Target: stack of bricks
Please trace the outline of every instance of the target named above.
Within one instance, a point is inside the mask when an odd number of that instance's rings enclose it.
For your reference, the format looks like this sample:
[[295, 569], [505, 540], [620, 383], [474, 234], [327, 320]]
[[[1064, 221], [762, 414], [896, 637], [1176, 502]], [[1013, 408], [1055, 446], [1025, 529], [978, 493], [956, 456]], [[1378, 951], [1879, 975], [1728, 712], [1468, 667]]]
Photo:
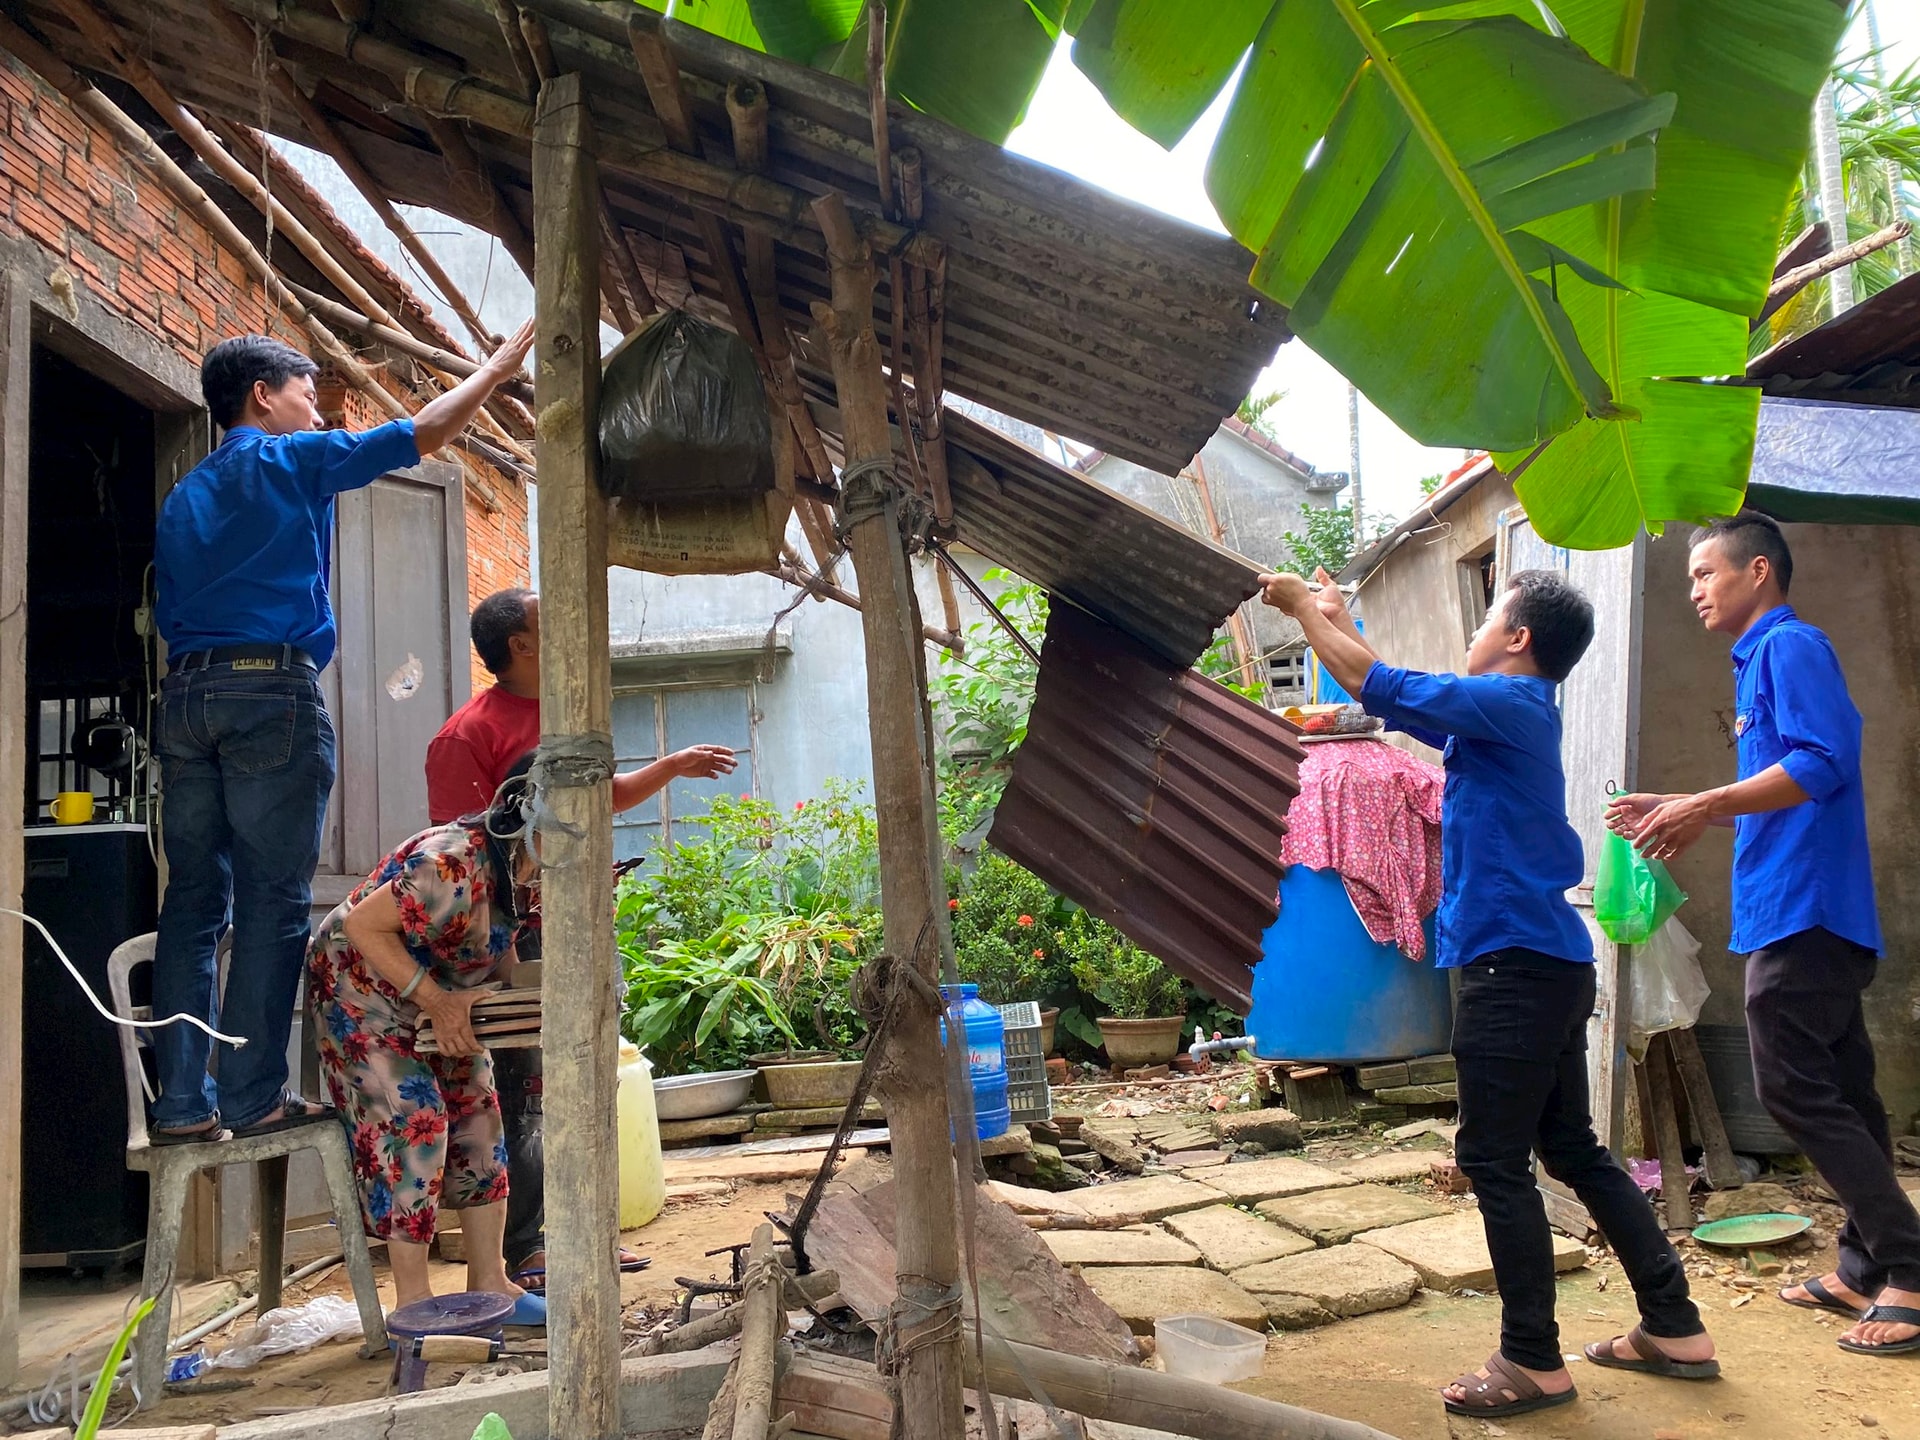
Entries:
[[[241, 333], [265, 333], [310, 351], [310, 337], [267, 303], [264, 290], [238, 256], [220, 248], [204, 225], [181, 209], [164, 182], [12, 57], [0, 51], [0, 268], [20, 266], [45, 279], [55, 303], [77, 319], [80, 295], [145, 332], [196, 370], [205, 351], [220, 340]], [[471, 599], [528, 581], [527, 495], [520, 481], [461, 456], [472, 483], [466, 487], [468, 586]], [[329, 422], [361, 429], [386, 417], [335, 379]], [[489, 680], [475, 660], [475, 685]]]
[[1368, 1092], [1370, 1104], [1362, 1107], [1368, 1120], [1392, 1123], [1412, 1118], [1436, 1117], [1453, 1113], [1457, 1105], [1455, 1063], [1451, 1055], [1438, 1055], [1397, 1062], [1359, 1066], [1356, 1080], [1361, 1089]]

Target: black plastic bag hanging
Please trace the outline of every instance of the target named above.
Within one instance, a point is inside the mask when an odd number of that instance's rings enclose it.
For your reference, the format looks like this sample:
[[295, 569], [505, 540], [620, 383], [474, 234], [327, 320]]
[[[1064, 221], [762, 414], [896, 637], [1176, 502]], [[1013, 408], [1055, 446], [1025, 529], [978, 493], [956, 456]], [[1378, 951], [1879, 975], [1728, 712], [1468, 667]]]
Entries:
[[775, 484], [772, 438], [764, 387], [751, 350], [738, 336], [680, 310], [659, 313], [612, 357], [603, 374], [599, 425], [601, 489], [610, 496], [639, 502], [771, 491]]

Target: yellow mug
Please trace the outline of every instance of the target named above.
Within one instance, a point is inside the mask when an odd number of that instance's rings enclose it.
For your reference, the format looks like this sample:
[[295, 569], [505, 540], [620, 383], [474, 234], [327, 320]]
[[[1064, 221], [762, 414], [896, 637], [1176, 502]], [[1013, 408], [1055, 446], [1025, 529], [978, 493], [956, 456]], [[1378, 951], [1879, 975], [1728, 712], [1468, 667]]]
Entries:
[[62, 825], [76, 825], [88, 823], [94, 818], [96, 798], [91, 792], [60, 792], [48, 805], [55, 822]]

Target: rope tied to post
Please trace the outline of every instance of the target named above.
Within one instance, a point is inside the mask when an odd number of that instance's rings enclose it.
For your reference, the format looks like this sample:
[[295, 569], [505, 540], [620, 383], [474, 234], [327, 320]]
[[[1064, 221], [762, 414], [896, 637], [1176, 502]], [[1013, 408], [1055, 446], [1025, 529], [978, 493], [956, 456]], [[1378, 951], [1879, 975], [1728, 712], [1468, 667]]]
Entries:
[[535, 857], [543, 868], [559, 868], [576, 863], [571, 847], [585, 836], [584, 828], [561, 820], [547, 801], [554, 790], [588, 788], [610, 780], [615, 772], [615, 753], [611, 737], [599, 731], [543, 738], [528, 773], [531, 790], [527, 829], [539, 835], [560, 840], [559, 852]]

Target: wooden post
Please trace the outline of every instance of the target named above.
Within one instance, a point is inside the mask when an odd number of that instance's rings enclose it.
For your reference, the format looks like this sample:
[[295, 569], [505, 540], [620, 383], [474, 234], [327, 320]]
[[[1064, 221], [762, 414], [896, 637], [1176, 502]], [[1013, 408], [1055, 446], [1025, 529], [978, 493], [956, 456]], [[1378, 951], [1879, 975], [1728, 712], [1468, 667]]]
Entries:
[[606, 505], [598, 486], [599, 310], [599, 191], [589, 120], [580, 79], [570, 73], [544, 83], [539, 97], [532, 154], [536, 220], [536, 383], [541, 489], [538, 517], [543, 628], [541, 687], [543, 750], [560, 742], [576, 755], [585, 741], [605, 754], [604, 769], [569, 760], [537, 766], [558, 828], [542, 835], [545, 990], [546, 1179], [551, 1359], [548, 1432], [556, 1440], [616, 1440], [621, 1435], [616, 1133], [617, 995], [612, 927], [611, 706], [608, 625]]
[[1737, 1164], [1694, 1029], [1687, 1027], [1664, 1033], [1687, 1100], [1694, 1128], [1704, 1150], [1703, 1162], [1709, 1186], [1715, 1190], [1742, 1188], [1744, 1180]]
[[[836, 380], [843, 428], [842, 506], [862, 602], [872, 759], [878, 815], [884, 942], [889, 953], [934, 984], [948, 920], [935, 850], [931, 759], [922, 720], [920, 617], [890, 474], [893, 464], [880, 350], [872, 325], [874, 273], [869, 246], [855, 229], [841, 196], [830, 192], [813, 206], [829, 247], [833, 305], [814, 304], [813, 316], [826, 337]], [[880, 1081], [885, 1094], [897, 1176], [897, 1299], [890, 1318], [899, 1369], [901, 1435], [956, 1440], [964, 1433], [955, 1175], [937, 1014], [911, 994], [902, 1000]]]
[[1664, 1035], [1655, 1034], [1650, 1041], [1643, 1064], [1651, 1099], [1651, 1123], [1661, 1169], [1661, 1208], [1668, 1231], [1690, 1231], [1693, 1227], [1693, 1211], [1675, 1100], [1675, 1083], [1672, 1064]]
[[[27, 718], [26, 684], [29, 319], [28, 298], [19, 283], [0, 270], [0, 821], [0, 907], [19, 909], [24, 885], [24, 848], [21, 828]], [[18, 1374], [22, 1047], [24, 1020], [22, 922], [10, 916], [0, 916], [0, 1178], [0, 1342], [0, 1386], [12, 1385]]]

